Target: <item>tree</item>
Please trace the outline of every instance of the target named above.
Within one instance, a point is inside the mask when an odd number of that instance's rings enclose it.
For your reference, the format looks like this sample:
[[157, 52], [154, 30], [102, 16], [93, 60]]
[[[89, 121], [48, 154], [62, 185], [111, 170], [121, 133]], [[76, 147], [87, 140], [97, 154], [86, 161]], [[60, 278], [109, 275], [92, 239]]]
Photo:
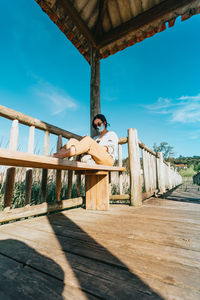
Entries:
[[173, 147], [171, 146], [166, 142], [161, 142], [160, 145], [157, 146], [156, 142], [155, 144], [154, 142], [153, 148], [155, 152], [161, 152], [163, 153], [163, 157], [165, 160], [171, 158], [172, 156], [173, 154], [174, 156]]

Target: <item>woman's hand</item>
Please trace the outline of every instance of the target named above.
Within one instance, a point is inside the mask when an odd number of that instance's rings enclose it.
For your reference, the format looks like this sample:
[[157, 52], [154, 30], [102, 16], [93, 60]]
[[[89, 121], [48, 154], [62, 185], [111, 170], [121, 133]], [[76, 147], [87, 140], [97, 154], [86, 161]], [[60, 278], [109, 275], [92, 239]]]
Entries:
[[108, 147], [107, 146], [103, 146], [105, 147], [107, 152], [109, 151]]

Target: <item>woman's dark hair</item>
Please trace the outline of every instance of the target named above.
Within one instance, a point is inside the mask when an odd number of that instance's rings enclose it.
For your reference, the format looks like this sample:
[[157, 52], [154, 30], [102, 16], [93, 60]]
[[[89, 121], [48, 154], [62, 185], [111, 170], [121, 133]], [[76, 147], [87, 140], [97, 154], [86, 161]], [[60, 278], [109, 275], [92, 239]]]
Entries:
[[95, 130], [96, 128], [96, 127], [94, 123], [94, 122], [96, 119], [100, 119], [103, 123], [105, 122], [106, 123], [105, 126], [106, 129], [108, 124], [106, 119], [104, 115], [102, 114], [97, 114], [94, 118], [92, 122], [92, 125]]

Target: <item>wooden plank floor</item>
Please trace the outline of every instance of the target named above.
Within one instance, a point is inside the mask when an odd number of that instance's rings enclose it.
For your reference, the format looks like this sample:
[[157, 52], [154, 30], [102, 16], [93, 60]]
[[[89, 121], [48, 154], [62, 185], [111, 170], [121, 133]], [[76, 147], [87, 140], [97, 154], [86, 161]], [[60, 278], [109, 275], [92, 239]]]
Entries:
[[[120, 205], [111, 206], [110, 212], [99, 212], [89, 211], [79, 208], [48, 216], [39, 217], [0, 226], [0, 299], [28, 300], [33, 299], [144, 299], [200, 299], [200, 204], [170, 200], [151, 198], [140, 208], [136, 208]], [[178, 190], [172, 192], [177, 196]], [[179, 193], [185, 191], [180, 189]]]

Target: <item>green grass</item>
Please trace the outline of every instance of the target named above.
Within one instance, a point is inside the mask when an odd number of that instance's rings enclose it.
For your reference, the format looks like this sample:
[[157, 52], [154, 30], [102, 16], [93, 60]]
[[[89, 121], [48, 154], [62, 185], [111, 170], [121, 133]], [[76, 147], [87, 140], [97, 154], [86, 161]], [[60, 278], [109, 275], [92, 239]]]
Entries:
[[196, 170], [195, 172], [193, 166], [188, 167], [190, 168], [185, 169], [181, 169], [179, 172], [179, 174], [183, 177], [192, 177], [196, 174]]
[[[11, 206], [12, 209], [22, 207], [26, 205], [25, 200], [25, 180], [21, 180], [23, 181], [19, 181], [15, 182], [13, 197], [12, 201]], [[30, 205], [34, 205], [41, 204], [42, 202], [41, 186], [41, 182], [39, 181], [33, 181], [32, 186], [31, 196], [31, 200]], [[47, 203], [54, 203], [56, 200], [56, 184], [51, 176], [48, 177], [47, 188], [47, 200], [46, 198]], [[0, 185], [0, 210], [3, 210], [3, 206], [5, 189], [5, 182], [1, 182]], [[61, 192], [61, 200], [63, 200], [67, 199], [67, 195], [68, 189], [66, 182], [62, 185]], [[77, 197], [77, 190], [75, 182], [72, 187], [72, 191], [71, 198], [73, 198]], [[84, 196], [84, 187], [82, 184], [81, 189], [81, 196]]]

